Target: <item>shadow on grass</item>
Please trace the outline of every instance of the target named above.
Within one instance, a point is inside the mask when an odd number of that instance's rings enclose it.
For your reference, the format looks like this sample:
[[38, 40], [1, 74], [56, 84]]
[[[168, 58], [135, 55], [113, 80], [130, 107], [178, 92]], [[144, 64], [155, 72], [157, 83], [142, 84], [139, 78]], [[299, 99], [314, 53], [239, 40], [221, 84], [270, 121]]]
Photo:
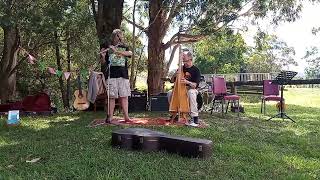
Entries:
[[[88, 112], [53, 116], [49, 117], [23, 118], [21, 127], [4, 128], [4, 120], [1, 121], [0, 152], [0, 170], [3, 178], [22, 178], [33, 179], [37, 178], [66, 179], [76, 178], [85, 179], [106, 179], [110, 178], [121, 179], [191, 179], [206, 178], [210, 179], [241, 178], [283, 178], [287, 177], [298, 178], [312, 178], [319, 177], [319, 161], [320, 155], [318, 150], [320, 146], [319, 129], [320, 125], [319, 118], [320, 114], [319, 108], [309, 108], [294, 106], [288, 110], [288, 114], [297, 119], [297, 123], [292, 123], [280, 120], [266, 122], [263, 118], [257, 118], [259, 106], [255, 105], [248, 105], [245, 116], [240, 121], [230, 114], [223, 118], [216, 114], [212, 115], [205, 113], [200, 117], [211, 126], [203, 129], [184, 127], [148, 126], [148, 128], [162, 131], [171, 134], [209, 139], [214, 142], [214, 149], [212, 157], [206, 160], [184, 158], [177, 155], [162, 153], [145, 153], [133, 151], [118, 150], [110, 146], [111, 131], [122, 127], [113, 126], [90, 128], [86, 126], [94, 119], [105, 117], [103, 112], [96, 113]], [[158, 113], [148, 112], [131, 114], [132, 117], [165, 117], [168, 113]], [[41, 157], [39, 162], [26, 164], [26, 160]]]

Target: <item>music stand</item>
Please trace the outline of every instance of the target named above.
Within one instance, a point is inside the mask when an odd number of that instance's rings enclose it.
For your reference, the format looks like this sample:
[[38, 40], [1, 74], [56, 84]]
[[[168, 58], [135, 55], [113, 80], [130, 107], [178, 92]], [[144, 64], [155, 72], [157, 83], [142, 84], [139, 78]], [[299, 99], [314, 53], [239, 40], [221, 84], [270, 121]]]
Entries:
[[281, 86], [281, 90], [280, 107], [280, 112], [274, 116], [273, 116], [266, 121], [268, 121], [274, 118], [276, 118], [289, 119], [293, 122], [296, 122], [291, 118], [284, 112], [283, 105], [283, 99], [284, 101], [283, 95], [284, 85], [291, 81], [293, 77], [297, 75], [297, 72], [291, 71], [281, 71], [277, 76], [272, 82], [272, 83], [277, 84]]

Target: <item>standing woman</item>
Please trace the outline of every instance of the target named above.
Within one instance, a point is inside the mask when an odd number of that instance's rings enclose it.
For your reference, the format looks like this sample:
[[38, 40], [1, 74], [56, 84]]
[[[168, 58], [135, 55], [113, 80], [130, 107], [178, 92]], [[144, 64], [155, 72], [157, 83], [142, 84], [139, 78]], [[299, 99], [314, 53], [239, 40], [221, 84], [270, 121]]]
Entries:
[[[128, 113], [128, 98], [131, 94], [128, 73], [128, 65], [127, 60], [131, 57], [132, 53], [126, 45], [124, 44], [122, 31], [120, 29], [116, 29], [112, 31], [111, 40], [111, 46], [107, 47], [101, 49], [102, 58], [101, 59], [102, 67], [105, 77], [106, 78], [110, 78], [106, 80], [109, 86], [109, 103], [108, 108], [109, 106], [106, 122], [110, 123], [112, 119], [115, 106], [115, 99], [119, 99], [123, 112], [125, 122], [131, 122]], [[110, 70], [107, 68], [110, 67]]]

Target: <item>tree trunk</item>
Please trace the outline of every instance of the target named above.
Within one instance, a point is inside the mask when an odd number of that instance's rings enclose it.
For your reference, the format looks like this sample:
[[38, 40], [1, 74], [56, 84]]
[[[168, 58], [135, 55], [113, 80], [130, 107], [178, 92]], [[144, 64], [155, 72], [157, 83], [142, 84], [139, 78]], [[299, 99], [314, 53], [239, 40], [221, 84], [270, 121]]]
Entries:
[[155, 36], [151, 36], [153, 37], [151, 40], [149, 36], [148, 51], [148, 79], [147, 77], [148, 89], [149, 95], [155, 95], [161, 93], [163, 90], [163, 81], [160, 79], [163, 77], [164, 67], [164, 61], [165, 55], [164, 51], [161, 47], [161, 44], [151, 42], [156, 40], [159, 39]]
[[132, 42], [132, 58], [131, 65], [130, 82], [130, 88], [133, 90], [135, 87], [135, 72], [134, 74], [136, 65], [135, 56], [135, 24], [134, 26], [135, 22], [135, 14], [136, 4], [137, 0], [134, 0], [133, 11], [133, 25]]
[[[97, 31], [100, 42], [100, 44], [105, 44], [109, 45], [110, 43], [110, 38], [111, 34], [114, 29], [120, 29], [122, 18], [123, 6], [124, 0], [98, 0], [98, 10], [96, 18], [97, 27]], [[93, 7], [94, 9], [95, 11], [95, 7]]]
[[[67, 50], [66, 48], [67, 52], [67, 71], [70, 72], [71, 72], [71, 47], [70, 49], [71, 44], [70, 33], [68, 29], [67, 34]], [[67, 80], [67, 86], [66, 95], [67, 107], [70, 107], [70, 97], [71, 87], [70, 76]], [[62, 78], [64, 75], [63, 73]]]
[[[59, 45], [60, 43], [58, 42], [60, 42], [57, 31], [54, 32], [55, 44], [55, 50], [57, 66], [59, 71], [62, 71], [61, 58]], [[59, 88], [61, 93], [61, 97], [63, 101], [64, 108], [69, 108], [65, 92], [64, 84], [62, 75], [61, 77], [60, 75], [59, 80]]]
[[139, 57], [137, 61], [137, 68], [135, 70], [135, 74], [133, 83], [136, 84], [136, 81], [138, 73], [138, 68], [140, 64], [140, 63], [144, 63], [140, 60], [142, 59], [142, 54], [145, 47], [145, 45], [144, 45], [141, 50], [139, 56]]
[[11, 99], [15, 96], [16, 88], [16, 74], [15, 70], [14, 70], [17, 64], [17, 56], [19, 44], [19, 33], [17, 27], [11, 26], [6, 26], [4, 27], [3, 28], [4, 34], [4, 38], [3, 40], [4, 44], [2, 58], [0, 64], [0, 98], [2, 103], [4, 103]]
[[155, 95], [161, 93], [163, 90], [163, 82], [161, 79], [163, 76], [165, 65], [164, 67], [165, 54], [165, 50], [163, 47], [163, 39], [166, 32], [164, 26], [166, 18], [166, 14], [161, 7], [162, 1], [150, 0], [149, 3], [149, 28], [147, 34], [149, 39], [148, 40], [148, 76], [147, 80], [148, 86], [148, 91], [149, 95]]

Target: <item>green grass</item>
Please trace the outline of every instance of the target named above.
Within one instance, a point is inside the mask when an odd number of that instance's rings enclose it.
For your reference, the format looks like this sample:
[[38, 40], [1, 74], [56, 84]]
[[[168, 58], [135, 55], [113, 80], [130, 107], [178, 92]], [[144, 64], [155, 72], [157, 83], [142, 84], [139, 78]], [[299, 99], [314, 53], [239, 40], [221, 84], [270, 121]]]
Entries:
[[[110, 147], [111, 131], [121, 128], [116, 126], [91, 128], [85, 127], [95, 118], [104, 117], [103, 113], [93, 113], [89, 112], [59, 115], [48, 117], [22, 117], [22, 124], [18, 127], [5, 127], [5, 117], [0, 118], [0, 179], [320, 179], [320, 97], [320, 90], [302, 89], [290, 89], [285, 95], [288, 106], [287, 113], [298, 123], [292, 123], [287, 120], [276, 119], [272, 121], [264, 121], [276, 112], [274, 104], [268, 105], [267, 110], [268, 116], [260, 115], [260, 103], [244, 103], [246, 113], [242, 116], [240, 122], [231, 112], [224, 118], [217, 114], [212, 115], [205, 113], [201, 114], [201, 119], [205, 120], [211, 127], [200, 129], [185, 127], [149, 127], [171, 134], [209, 139], [214, 142], [214, 149], [211, 159], [205, 159], [185, 158], [178, 155], [161, 152], [147, 153], [123, 150]], [[149, 113], [131, 114], [131, 116], [163, 116], [163, 114]], [[30, 160], [38, 157], [42, 158], [37, 163], [27, 163], [26, 160]]]

